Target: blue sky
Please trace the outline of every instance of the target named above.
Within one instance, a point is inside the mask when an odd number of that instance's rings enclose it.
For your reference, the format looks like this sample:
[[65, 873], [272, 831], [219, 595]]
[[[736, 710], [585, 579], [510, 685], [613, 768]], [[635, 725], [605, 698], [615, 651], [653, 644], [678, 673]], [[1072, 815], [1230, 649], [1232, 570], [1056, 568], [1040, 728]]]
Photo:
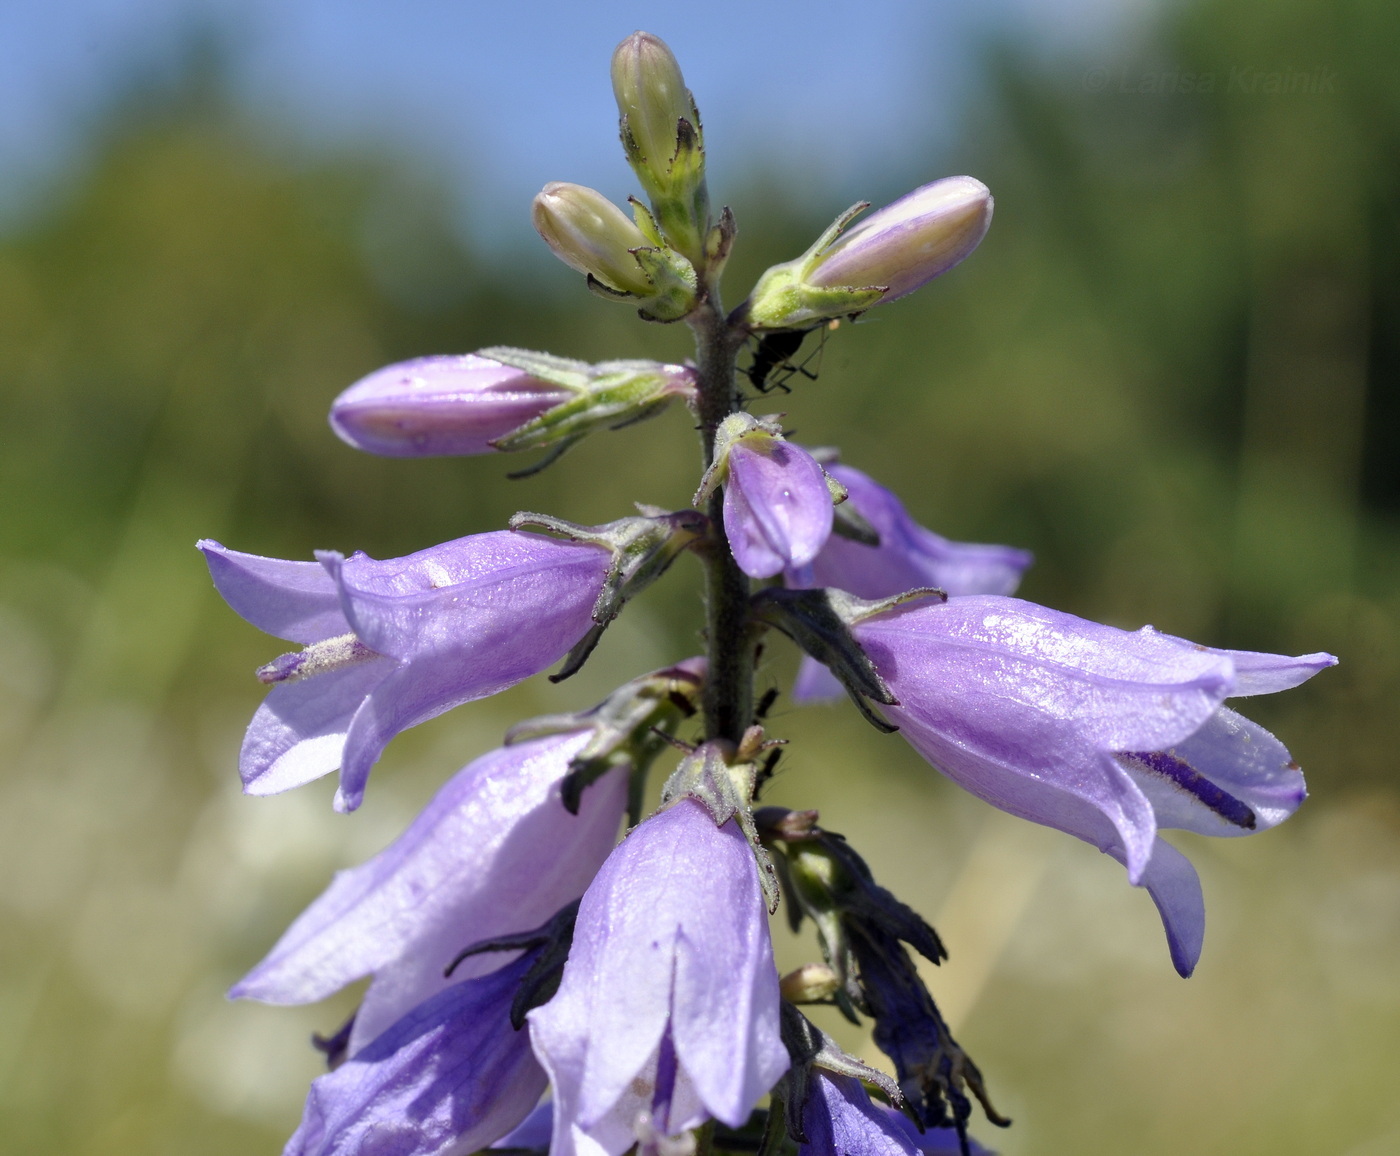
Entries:
[[623, 198], [632, 188], [617, 145], [607, 63], [614, 43], [639, 26], [662, 35], [677, 52], [705, 119], [715, 189], [763, 150], [774, 160], [796, 164], [807, 182], [854, 200], [873, 173], [923, 178], [918, 159], [946, 139], [974, 74], [975, 47], [994, 31], [1057, 51], [1105, 40], [1144, 15], [1152, 0], [869, 0], [857, 5], [829, 0], [718, 0], [709, 4], [596, 0], [577, 2], [441, 0], [6, 0], [0, 7], [0, 195], [11, 199], [57, 172], [108, 93], [143, 63], [160, 63], [197, 23], [229, 30], [234, 46], [236, 88], [248, 106], [298, 140], [388, 142], [450, 180], [468, 221], [499, 220], [502, 207], [522, 204], [549, 179], [576, 180]]

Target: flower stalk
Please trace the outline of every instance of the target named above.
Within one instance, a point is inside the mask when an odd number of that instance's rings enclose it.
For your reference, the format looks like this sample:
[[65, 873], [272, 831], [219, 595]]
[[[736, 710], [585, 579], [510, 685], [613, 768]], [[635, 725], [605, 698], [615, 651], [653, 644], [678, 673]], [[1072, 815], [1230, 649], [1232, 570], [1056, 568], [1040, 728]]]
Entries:
[[[734, 558], [727, 536], [723, 532], [724, 489], [717, 487], [709, 496], [706, 508], [712, 529], [703, 549], [709, 674], [702, 697], [706, 739], [723, 739], [737, 745], [753, 720], [754, 653], [749, 623], [750, 582]], [[724, 419], [739, 408], [735, 383], [738, 352], [747, 332], [729, 322], [723, 311], [717, 284], [712, 284], [689, 321], [696, 340], [697, 385], [696, 404], [704, 467], [708, 470], [714, 459], [716, 434]]]

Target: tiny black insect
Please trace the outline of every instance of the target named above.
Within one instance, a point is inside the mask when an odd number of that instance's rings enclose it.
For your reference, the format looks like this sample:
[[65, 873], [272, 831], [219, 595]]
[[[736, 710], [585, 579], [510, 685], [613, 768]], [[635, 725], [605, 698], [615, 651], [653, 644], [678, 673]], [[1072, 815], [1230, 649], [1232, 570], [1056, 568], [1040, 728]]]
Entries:
[[[820, 324], [803, 329], [783, 330], [768, 333], [759, 339], [752, 362], [744, 372], [756, 391], [765, 394], [775, 389], [790, 392], [787, 382], [795, 374], [800, 374], [810, 380], [816, 380], [817, 373], [806, 368], [813, 357], [819, 357], [824, 348], [827, 331], [836, 327], [839, 322]], [[808, 334], [818, 329], [822, 330], [822, 342], [816, 351], [799, 364], [792, 361]]]

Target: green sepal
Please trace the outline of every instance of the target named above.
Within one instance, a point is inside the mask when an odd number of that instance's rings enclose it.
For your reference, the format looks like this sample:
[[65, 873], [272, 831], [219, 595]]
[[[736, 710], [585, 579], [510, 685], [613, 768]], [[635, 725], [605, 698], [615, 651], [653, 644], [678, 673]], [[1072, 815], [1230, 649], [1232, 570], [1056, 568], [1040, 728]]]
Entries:
[[535, 529], [552, 533], [572, 541], [602, 546], [612, 553], [612, 562], [592, 611], [593, 626], [572, 650], [560, 671], [550, 677], [558, 683], [578, 671], [596, 646], [605, 628], [618, 616], [626, 602], [659, 578], [683, 550], [702, 539], [709, 529], [709, 518], [695, 509], [625, 519], [598, 526], [586, 526], [542, 514], [519, 512], [508, 520], [510, 530]]
[[696, 658], [640, 677], [617, 689], [602, 702], [587, 711], [538, 717], [515, 725], [505, 735], [506, 746], [540, 737], [589, 729], [592, 733], [586, 745], [573, 757], [560, 787], [565, 809], [577, 815], [583, 791], [609, 771], [620, 766], [628, 767], [634, 783], [642, 779], [681, 721], [696, 714], [705, 671], [705, 660]]
[[800, 328], [819, 321], [859, 313], [878, 302], [887, 290], [885, 286], [843, 286], [820, 288], [808, 283], [807, 278], [849, 222], [870, 206], [868, 202], [859, 202], [846, 210], [824, 231], [806, 253], [796, 259], [770, 267], [759, 279], [745, 305], [740, 307], [745, 324], [752, 330]]
[[743, 439], [783, 441], [782, 429], [778, 419], [781, 415], [758, 418], [744, 411], [737, 411], [727, 416], [720, 424], [715, 433], [714, 448], [711, 462], [705, 471], [692, 501], [696, 507], [702, 506], [717, 489], [726, 483], [728, 475], [729, 453], [734, 444]]
[[614, 429], [660, 414], [672, 400], [685, 393], [659, 363], [640, 360], [603, 362], [589, 367], [590, 374], [587, 384], [574, 396], [494, 441], [493, 447], [507, 452], [543, 448], [565, 440], [573, 440], [602, 429]]
[[760, 885], [770, 914], [776, 912], [780, 897], [777, 875], [772, 859], [760, 840], [750, 805], [758, 769], [757, 763], [746, 756], [749, 748], [760, 748], [762, 731], [755, 726], [746, 737], [739, 754], [730, 745], [719, 741], [705, 743], [686, 756], [664, 785], [662, 791], [662, 807], [669, 806], [687, 796], [704, 805], [717, 827], [734, 818], [750, 845], [757, 861]]
[[569, 390], [580, 392], [588, 389], [595, 372], [591, 363], [563, 357], [546, 352], [529, 350], [513, 347], [497, 346], [480, 349], [477, 355], [526, 372], [536, 378]]

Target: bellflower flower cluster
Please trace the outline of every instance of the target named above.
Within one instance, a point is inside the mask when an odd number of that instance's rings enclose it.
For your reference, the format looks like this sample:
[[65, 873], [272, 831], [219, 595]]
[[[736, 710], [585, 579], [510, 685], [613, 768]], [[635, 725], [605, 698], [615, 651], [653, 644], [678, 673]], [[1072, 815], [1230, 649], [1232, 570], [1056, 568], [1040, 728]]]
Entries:
[[[368, 978], [357, 1012], [319, 1045], [330, 1070], [313, 1082], [287, 1156], [457, 1156], [491, 1150], [572, 1156], [692, 1156], [699, 1152], [866, 1156], [985, 1152], [970, 1134], [975, 1110], [1002, 1127], [981, 1071], [951, 1033], [914, 958], [938, 965], [948, 953], [932, 926], [878, 883], [862, 856], [809, 812], [757, 805], [787, 739], [768, 735], [754, 685], [758, 654], [775, 630], [803, 651], [798, 700], [844, 691], [869, 722], [902, 735], [931, 766], [994, 806], [1092, 843], [1119, 862], [1160, 908], [1173, 964], [1188, 976], [1201, 954], [1205, 902], [1193, 867], [1161, 831], [1237, 837], [1278, 825], [1304, 801], [1303, 774], [1280, 741], [1224, 704], [1226, 699], [1290, 689], [1336, 661], [1207, 648], [1159, 632], [1102, 626], [1012, 597], [1031, 557], [1019, 548], [951, 542], [917, 523], [896, 495], [834, 454], [793, 443], [777, 416], [753, 417], [742, 382], [763, 393], [796, 375], [791, 361], [807, 333], [906, 295], [969, 257], [991, 223], [992, 195], [971, 176], [937, 179], [852, 226], [864, 203], [841, 215], [804, 255], [768, 270], [735, 309], [721, 305], [721, 276], [738, 232], [731, 212], [710, 207], [701, 119], [674, 55], [657, 37], [638, 32], [617, 47], [611, 73], [624, 152], [645, 194], [625, 211], [591, 188], [554, 181], [533, 202], [537, 231], [595, 295], [631, 306], [645, 322], [684, 322], [696, 337], [693, 362], [582, 361], [506, 346], [398, 363], [368, 374], [330, 405], [333, 431], [357, 450], [397, 457], [539, 452], [517, 477], [548, 466], [573, 444], [685, 405], [699, 432], [704, 461], [691, 509], [637, 505], [638, 514], [591, 526], [537, 513], [394, 560], [323, 549], [304, 561], [270, 558], [200, 542], [214, 585], [236, 614], [294, 647], [256, 671], [269, 690], [245, 735], [238, 768], [247, 794], [274, 795], [338, 771], [337, 809], [360, 807], [371, 771], [399, 732], [553, 668], [555, 682], [574, 674], [627, 603], [688, 553], [704, 575], [705, 654], [631, 680], [590, 709], [526, 720], [453, 776], [399, 838], [369, 862], [338, 874], [230, 994], [276, 1004], [312, 1003]], [[893, 1075], [846, 1055], [803, 1011], [819, 1004], [866, 1022]], [[778, 976], [768, 919], [783, 906], [794, 933], [812, 924], [819, 959]], [[646, 778], [663, 756], [678, 760], [650, 814]]]

